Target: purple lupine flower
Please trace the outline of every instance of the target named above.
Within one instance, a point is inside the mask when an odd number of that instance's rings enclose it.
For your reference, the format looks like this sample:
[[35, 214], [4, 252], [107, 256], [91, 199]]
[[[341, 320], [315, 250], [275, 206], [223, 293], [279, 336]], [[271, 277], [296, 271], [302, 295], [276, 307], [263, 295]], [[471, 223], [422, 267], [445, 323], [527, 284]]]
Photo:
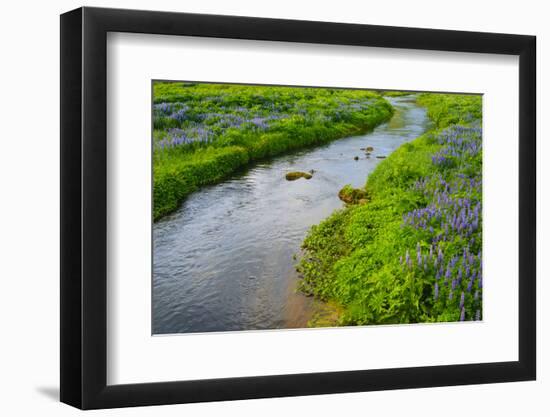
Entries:
[[439, 294], [439, 286], [437, 282], [435, 282], [434, 289], [434, 301], [437, 301]]
[[464, 291], [463, 293], [462, 291], [459, 305], [459, 309], [463, 309], [464, 308], [465, 296]]
[[458, 260], [459, 259], [455, 256], [454, 255], [451, 259], [450, 264], [452, 269], [453, 268], [456, 264]]
[[462, 321], [466, 320], [465, 319], [465, 310], [463, 306], [461, 309], [460, 317], [459, 320]]
[[472, 289], [474, 283], [474, 279], [475, 275], [472, 275], [472, 276], [469, 281], [467, 288], [467, 292], [469, 292], [470, 293]]
[[475, 320], [478, 321], [480, 320], [481, 314], [480, 310], [478, 310], [480, 309], [476, 310], [475, 316]]

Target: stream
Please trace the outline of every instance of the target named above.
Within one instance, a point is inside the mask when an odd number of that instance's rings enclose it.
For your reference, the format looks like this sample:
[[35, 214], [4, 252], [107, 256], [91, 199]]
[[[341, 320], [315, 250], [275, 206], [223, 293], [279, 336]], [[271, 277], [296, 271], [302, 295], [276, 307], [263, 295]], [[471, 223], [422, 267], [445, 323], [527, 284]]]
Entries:
[[[336, 194], [346, 184], [363, 188], [367, 177], [381, 160], [376, 156], [387, 156], [402, 144], [421, 135], [429, 127], [425, 109], [417, 105], [413, 96], [388, 98], [396, 110], [392, 119], [366, 134], [339, 139], [323, 146], [307, 149], [260, 163], [241, 171], [222, 183], [204, 188], [190, 195], [176, 211], [155, 223], [153, 227], [153, 334], [294, 328], [305, 327], [314, 312], [313, 300], [295, 291], [298, 278], [293, 257], [300, 252], [300, 246], [310, 227], [319, 223], [343, 205]], [[316, 170], [311, 180], [286, 181], [285, 172]], [[369, 158], [360, 149], [368, 146], [375, 148]]]

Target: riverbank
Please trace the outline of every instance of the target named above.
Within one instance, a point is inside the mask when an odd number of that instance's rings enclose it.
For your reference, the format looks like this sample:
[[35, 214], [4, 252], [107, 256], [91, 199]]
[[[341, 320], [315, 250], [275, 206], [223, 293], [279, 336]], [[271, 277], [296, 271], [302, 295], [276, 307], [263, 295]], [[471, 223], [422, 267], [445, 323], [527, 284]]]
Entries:
[[249, 163], [311, 146], [323, 144], [342, 137], [363, 133], [388, 120], [393, 115], [393, 108], [380, 94], [371, 91], [318, 88], [300, 88], [202, 84], [166, 82], [155, 82], [153, 86], [153, 138], [154, 144], [153, 169], [154, 221], [174, 211], [185, 197], [202, 186], [219, 182]]
[[349, 205], [311, 229], [302, 246], [305, 252], [298, 268], [302, 276], [300, 287], [302, 292], [338, 306], [340, 313], [331, 325], [356, 325], [478, 320], [482, 318], [482, 209], [481, 168], [482, 160], [481, 137], [481, 96], [421, 94], [417, 102], [426, 107], [435, 128], [415, 140], [400, 146], [369, 175], [365, 186], [367, 204]]

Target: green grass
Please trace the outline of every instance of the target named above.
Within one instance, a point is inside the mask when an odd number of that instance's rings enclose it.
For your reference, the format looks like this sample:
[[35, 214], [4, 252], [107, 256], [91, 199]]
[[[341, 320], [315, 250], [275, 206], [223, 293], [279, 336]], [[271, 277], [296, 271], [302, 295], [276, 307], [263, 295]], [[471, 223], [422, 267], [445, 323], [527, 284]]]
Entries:
[[303, 148], [323, 144], [336, 139], [365, 132], [390, 118], [394, 109], [380, 94], [371, 91], [318, 88], [300, 88], [187, 83], [177, 82], [155, 82], [153, 86], [153, 125], [154, 157], [153, 164], [154, 186], [154, 220], [158, 219], [176, 209], [187, 195], [205, 185], [221, 181], [246, 164]]
[[428, 111], [428, 116], [434, 123], [436, 128], [443, 128], [455, 124], [467, 124], [481, 119], [482, 115], [481, 96], [477, 95], [436, 94], [424, 93], [419, 96], [418, 103], [426, 107]]
[[[422, 94], [417, 101], [427, 107], [428, 115], [436, 126], [434, 130], [399, 148], [377, 166], [366, 182], [367, 204], [349, 205], [312, 228], [303, 243], [305, 254], [298, 267], [302, 277], [300, 290], [339, 307], [340, 314], [332, 325], [388, 324], [467, 320], [481, 317], [481, 278], [473, 275], [476, 267], [481, 272], [481, 265], [477, 257], [466, 267], [459, 258], [466, 250], [468, 258], [476, 256], [481, 249], [481, 226], [466, 238], [463, 232], [450, 231], [440, 242], [436, 237], [445, 231], [443, 221], [432, 219], [423, 227], [416, 228], [404, 223], [404, 216], [412, 212], [424, 210], [430, 205], [439, 206], [436, 196], [444, 192], [453, 203], [465, 198], [473, 205], [481, 203], [480, 181], [482, 152], [458, 152], [437, 163], [432, 158], [443, 154], [449, 146], [453, 147], [454, 131], [468, 143], [481, 143], [476, 130], [461, 130], [453, 125], [475, 124], [481, 117], [481, 96]], [[452, 208], [442, 205], [446, 218], [451, 218], [455, 213]], [[440, 249], [442, 261], [435, 266], [435, 255]], [[441, 190], [443, 180], [452, 185], [449, 189]], [[473, 279], [459, 279], [466, 272], [471, 273]], [[422, 260], [422, 267], [416, 267], [417, 252]], [[408, 253], [413, 260], [410, 268], [405, 260]], [[477, 186], [468, 187], [472, 180]]]
[[390, 97], [397, 97], [406, 96], [414, 94], [415, 93], [404, 91], [395, 91], [391, 90], [393, 91], [381, 91], [381, 93], [383, 96]]

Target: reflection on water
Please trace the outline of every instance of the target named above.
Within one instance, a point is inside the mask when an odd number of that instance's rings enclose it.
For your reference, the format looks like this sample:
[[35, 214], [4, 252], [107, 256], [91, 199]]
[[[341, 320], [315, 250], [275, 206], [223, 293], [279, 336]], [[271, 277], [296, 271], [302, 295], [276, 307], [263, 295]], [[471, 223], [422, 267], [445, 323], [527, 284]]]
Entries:
[[[276, 158], [237, 174], [223, 183], [205, 188], [189, 196], [177, 211], [154, 224], [153, 239], [153, 334], [305, 327], [310, 315], [310, 299], [295, 293], [296, 277], [293, 255], [297, 253], [308, 229], [343, 205], [336, 195], [343, 185], [363, 186], [367, 176], [381, 160], [375, 156], [386, 156], [403, 143], [419, 136], [426, 129], [427, 119], [424, 109], [416, 105], [409, 96], [389, 99], [397, 110], [392, 120], [368, 134], [341, 139], [324, 146]], [[285, 173], [291, 171], [307, 171], [316, 170], [311, 180], [285, 181]], [[366, 158], [360, 148], [374, 146], [373, 157]]]

